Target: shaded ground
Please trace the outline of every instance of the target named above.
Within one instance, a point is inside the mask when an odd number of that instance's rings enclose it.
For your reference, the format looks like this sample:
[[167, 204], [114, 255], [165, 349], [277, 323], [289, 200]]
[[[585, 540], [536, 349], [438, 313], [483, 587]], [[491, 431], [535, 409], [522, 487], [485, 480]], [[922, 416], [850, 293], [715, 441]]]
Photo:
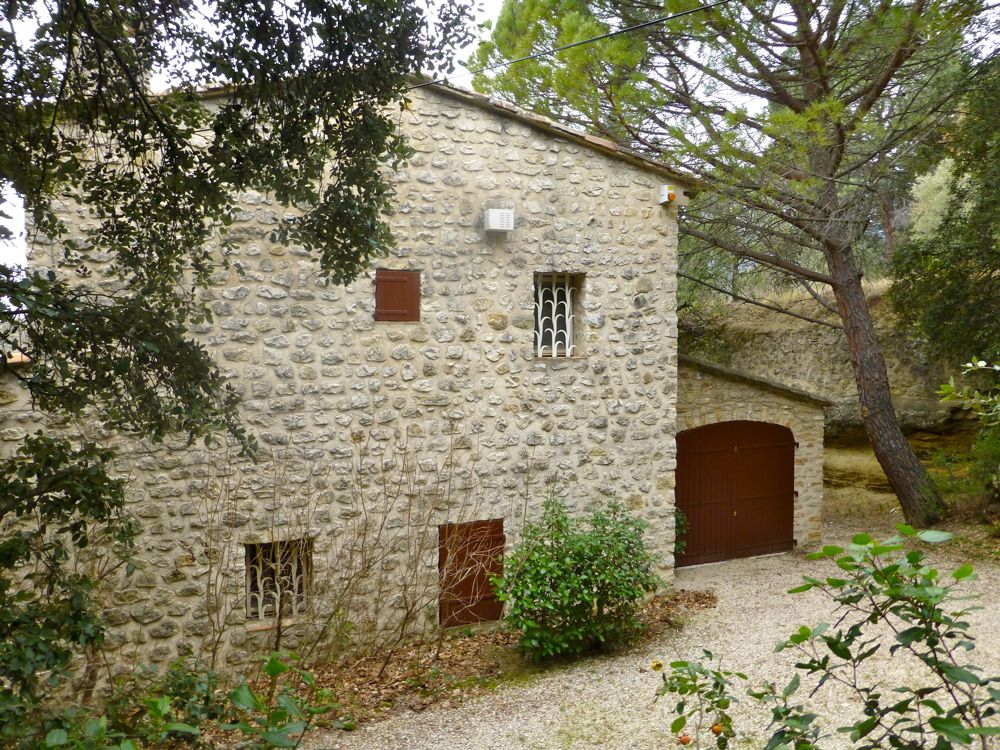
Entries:
[[[387, 654], [365, 657], [312, 669], [317, 685], [332, 691], [343, 711], [338, 720], [362, 725], [385, 720], [402, 713], [455, 708], [470, 698], [488, 693], [501, 685], [524, 684], [536, 676], [559, 666], [570, 666], [579, 659], [550, 660], [542, 667], [518, 653], [516, 633], [502, 630], [497, 632], [474, 632], [470, 629], [453, 629], [439, 642], [407, 646]], [[666, 630], [679, 627], [679, 620], [695, 612], [715, 607], [716, 597], [712, 592], [680, 590], [673, 596], [656, 598], [646, 602], [640, 616], [645, 628], [636, 645], [616, 649], [609, 653], [622, 653], [639, 648], [660, 638]], [[234, 734], [218, 738], [233, 743], [239, 738]]]
[[[825, 446], [823, 532], [825, 539], [832, 535], [844, 537], [844, 529], [861, 527], [883, 537], [896, 534], [895, 525], [904, 521], [897, 499], [865, 438], [845, 436], [827, 442]], [[966, 480], [968, 476], [968, 451], [975, 433], [967, 431], [943, 436], [919, 433], [909, 438], [917, 454], [941, 488], [949, 508], [949, 517], [936, 528], [955, 533], [955, 541], [948, 546], [948, 554], [976, 561], [992, 560], [1000, 563], [1000, 508], [984, 495], [969, 491]]]

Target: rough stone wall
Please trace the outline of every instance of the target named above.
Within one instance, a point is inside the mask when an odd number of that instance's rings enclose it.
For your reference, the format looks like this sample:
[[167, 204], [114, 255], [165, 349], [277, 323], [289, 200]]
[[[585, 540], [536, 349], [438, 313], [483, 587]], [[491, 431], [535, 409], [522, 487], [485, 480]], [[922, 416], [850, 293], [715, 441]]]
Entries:
[[795, 450], [795, 478], [794, 537], [800, 547], [819, 544], [821, 540], [821, 514], [823, 498], [823, 441], [824, 417], [821, 405], [748, 382], [705, 372], [683, 363], [678, 368], [678, 432], [720, 422], [738, 420], [756, 421], [782, 425], [790, 429], [798, 446]]
[[[269, 241], [282, 209], [264, 194], [238, 195], [240, 209], [229, 235], [238, 247], [201, 295], [214, 311], [214, 321], [194, 328], [244, 400], [243, 416], [262, 446], [259, 464], [239, 460], [226, 449], [193, 449], [180, 439], [157, 445], [128, 436], [101, 436], [119, 447], [119, 471], [129, 477], [130, 509], [144, 525], [135, 556], [141, 570], [127, 580], [120, 569], [107, 573], [105, 621], [112, 627], [108, 645], [133, 660], [165, 661], [185, 653], [216, 653], [237, 664], [274, 641], [273, 623], [246, 622], [244, 545], [305, 538], [314, 540], [314, 582], [332, 591], [364, 554], [361, 541], [377, 537], [385, 549], [354, 582], [355, 593], [384, 605], [372, 618], [382, 623], [403, 612], [416, 629], [434, 624], [433, 607], [410, 613], [397, 588], [410, 579], [432, 590], [438, 581], [437, 524], [504, 517], [509, 544], [524, 516], [543, 499], [545, 482], [556, 482], [577, 508], [609, 492], [652, 523], [647, 535], [661, 561], [661, 576], [672, 581], [674, 440], [676, 413], [676, 208], [658, 205], [658, 185], [668, 177], [571, 138], [560, 137], [502, 113], [422, 88], [400, 120], [416, 155], [395, 177], [399, 196], [390, 223], [398, 243], [394, 252], [349, 286], [328, 286], [302, 250]], [[581, 356], [538, 360], [533, 355], [533, 273], [554, 271], [585, 274]], [[421, 271], [421, 322], [406, 323], [374, 321], [374, 268]], [[0, 410], [0, 440], [12, 446], [42, 417], [17, 401]], [[494, 206], [515, 209], [516, 230], [496, 237], [483, 232], [483, 210]], [[117, 287], [104, 257], [79, 270], [80, 281], [110, 292]], [[31, 264], [78, 272], [52, 248], [37, 246], [31, 252]], [[342, 607], [331, 592], [326, 610], [308, 617], [312, 635]], [[84, 563], [111, 571], [109, 547], [96, 545]], [[293, 627], [283, 630], [283, 646], [294, 648], [306, 637]], [[88, 221], [83, 208], [66, 216], [81, 231]]]
[[[733, 305], [733, 315], [721, 317], [712, 331], [722, 340], [724, 350], [715, 351], [715, 357], [727, 366], [817, 394], [837, 403], [827, 414], [828, 428], [834, 434], [841, 430], [861, 427], [861, 420], [849, 351], [843, 331], [798, 320], [785, 315], [743, 305]], [[936, 394], [941, 384], [954, 375], [961, 381], [960, 364], [936, 360], [928, 354], [924, 342], [902, 330], [894, 323], [883, 299], [871, 298], [869, 302], [885, 358], [896, 411], [905, 430], [943, 430], [969, 423], [968, 414], [962, 410], [960, 402], [942, 403]], [[824, 311], [817, 305], [803, 303], [795, 309], [810, 315], [824, 317]]]

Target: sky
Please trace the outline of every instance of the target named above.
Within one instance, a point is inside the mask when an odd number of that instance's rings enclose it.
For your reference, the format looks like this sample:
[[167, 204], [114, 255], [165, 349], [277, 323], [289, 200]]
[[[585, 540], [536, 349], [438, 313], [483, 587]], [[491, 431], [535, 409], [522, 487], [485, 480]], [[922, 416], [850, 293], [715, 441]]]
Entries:
[[[0, 240], [0, 264], [8, 266], [24, 266], [25, 260], [24, 214], [20, 199], [11, 189], [5, 189], [0, 197], [2, 201], [1, 212], [10, 215], [10, 219], [0, 219], [0, 223], [14, 231], [15, 239], [9, 242]], [[478, 8], [476, 23], [481, 23], [487, 20], [497, 20], [504, 0], [480, 0], [476, 4]], [[471, 88], [471, 76], [461, 74], [465, 69], [458, 65], [459, 69], [455, 75], [449, 77], [449, 81], [465, 88]], [[458, 55], [459, 60], [466, 59], [475, 49], [477, 42], [462, 50]]]

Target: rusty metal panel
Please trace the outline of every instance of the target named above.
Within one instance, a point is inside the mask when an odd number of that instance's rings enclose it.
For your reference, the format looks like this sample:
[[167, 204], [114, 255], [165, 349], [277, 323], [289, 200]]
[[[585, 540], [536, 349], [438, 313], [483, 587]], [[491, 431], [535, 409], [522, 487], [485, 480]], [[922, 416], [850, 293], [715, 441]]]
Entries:
[[501, 558], [506, 542], [502, 519], [439, 526], [439, 543], [440, 621], [443, 626], [449, 627], [501, 619], [504, 605], [493, 592], [489, 577], [503, 574]]
[[713, 424], [680, 433], [677, 437], [678, 455], [676, 504], [688, 519], [687, 548], [676, 560], [677, 567], [790, 550], [793, 546], [794, 482], [794, 441], [791, 431], [784, 426], [748, 421], [737, 421]]
[[375, 297], [376, 306], [374, 320], [403, 321], [420, 321], [420, 271], [397, 271], [377, 268], [374, 283], [376, 288]]

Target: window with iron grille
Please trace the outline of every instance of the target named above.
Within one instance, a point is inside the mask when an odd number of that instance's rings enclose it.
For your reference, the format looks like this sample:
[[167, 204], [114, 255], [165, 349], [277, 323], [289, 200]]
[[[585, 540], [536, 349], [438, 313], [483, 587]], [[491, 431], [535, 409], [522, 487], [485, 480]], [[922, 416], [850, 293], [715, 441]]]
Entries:
[[286, 617], [295, 616], [303, 613], [307, 607], [312, 580], [312, 540], [292, 540], [260, 544], [246, 544], [246, 573], [247, 619], [258, 620], [277, 616]]
[[550, 273], [536, 273], [534, 277], [535, 322], [534, 327], [534, 349], [536, 357], [566, 357], [577, 356], [581, 351], [576, 339], [577, 320], [580, 316], [583, 274]]

